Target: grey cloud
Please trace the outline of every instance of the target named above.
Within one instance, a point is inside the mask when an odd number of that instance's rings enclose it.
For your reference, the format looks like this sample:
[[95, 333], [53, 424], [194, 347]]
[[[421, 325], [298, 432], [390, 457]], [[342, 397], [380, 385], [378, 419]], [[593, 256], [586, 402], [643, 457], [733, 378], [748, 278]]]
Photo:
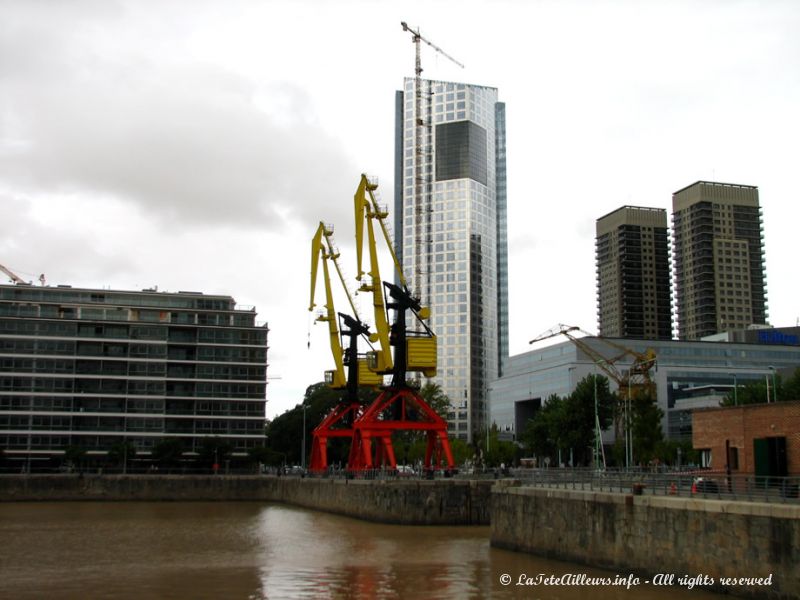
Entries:
[[[127, 249], [119, 249], [112, 252], [97, 245], [103, 241], [103, 236], [89, 237], [85, 228], [66, 229], [40, 223], [32, 211], [35, 202], [0, 191], [0, 262], [12, 268], [25, 280], [35, 280], [42, 271], [54, 283], [92, 282], [105, 281], [134, 274], [137, 269]], [[90, 226], [87, 218], [86, 227]]]
[[[356, 170], [349, 162], [341, 144], [316, 123], [305, 91], [291, 84], [273, 84], [267, 90], [220, 68], [195, 64], [160, 64], [139, 55], [131, 56], [94, 46], [86, 38], [59, 33], [56, 19], [48, 29], [36, 24], [0, 27], [0, 49], [11, 49], [0, 67], [0, 145], [0, 176], [8, 184], [30, 192], [65, 193], [88, 192], [120, 198], [162, 218], [162, 223], [177, 220], [184, 224], [221, 223], [279, 229], [287, 217], [313, 223], [330, 204], [330, 189], [350, 189]], [[46, 32], [53, 33], [40, 48], [36, 46]]]

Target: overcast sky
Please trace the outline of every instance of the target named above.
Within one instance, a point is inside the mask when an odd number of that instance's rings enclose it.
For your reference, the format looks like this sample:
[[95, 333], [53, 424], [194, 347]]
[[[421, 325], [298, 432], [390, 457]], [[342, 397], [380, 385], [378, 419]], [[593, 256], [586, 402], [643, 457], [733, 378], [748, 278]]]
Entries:
[[394, 93], [413, 72], [414, 48], [399, 22], [406, 21], [463, 64], [463, 70], [423, 46], [424, 76], [497, 87], [507, 110], [511, 355], [529, 350], [527, 341], [560, 322], [597, 330], [594, 247], [595, 219], [625, 204], [671, 209], [671, 193], [700, 179], [759, 186], [763, 214], [769, 315], [773, 326], [795, 325], [800, 314], [797, 262], [800, 69], [800, 2], [712, 1], [459, 1], [418, 2], [228, 1], [0, 0], [0, 262], [30, 280], [45, 272], [48, 284], [123, 289], [191, 290], [232, 295], [241, 305], [254, 305], [270, 329], [268, 416], [290, 409], [332, 363], [323, 324], [315, 326], [308, 310], [310, 240], [320, 219], [334, 224], [345, 271], [354, 276], [352, 196], [362, 171], [378, 178], [384, 203], [393, 202]]

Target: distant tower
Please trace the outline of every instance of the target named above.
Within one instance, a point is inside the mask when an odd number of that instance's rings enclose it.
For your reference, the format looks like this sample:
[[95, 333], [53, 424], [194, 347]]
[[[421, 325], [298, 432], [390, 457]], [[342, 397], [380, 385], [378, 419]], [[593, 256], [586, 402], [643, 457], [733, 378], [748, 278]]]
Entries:
[[624, 206], [596, 220], [596, 250], [599, 335], [606, 337], [669, 340], [672, 336], [669, 254], [666, 209]]
[[[395, 225], [398, 254], [413, 290], [432, 311], [431, 326], [438, 338], [439, 367], [435, 381], [451, 399], [450, 434], [471, 442], [474, 433], [484, 431], [488, 421], [488, 383], [497, 378], [508, 355], [508, 291], [505, 126], [505, 103], [499, 102], [497, 88], [451, 82], [406, 78], [403, 91], [397, 91], [395, 133]], [[421, 97], [420, 120], [415, 119], [416, 103]]]
[[674, 255], [678, 337], [683, 340], [693, 340], [729, 330], [745, 328], [751, 324], [767, 324], [766, 290], [761, 212], [757, 187], [701, 181], [673, 193]]

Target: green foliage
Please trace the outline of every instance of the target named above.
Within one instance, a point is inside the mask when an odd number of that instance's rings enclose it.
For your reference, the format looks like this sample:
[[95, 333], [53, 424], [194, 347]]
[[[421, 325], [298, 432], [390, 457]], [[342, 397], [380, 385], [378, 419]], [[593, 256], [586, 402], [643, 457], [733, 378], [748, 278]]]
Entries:
[[[720, 404], [724, 406], [744, 405], [766, 403], [769, 394], [769, 401], [789, 401], [800, 400], [800, 367], [793, 372], [793, 374], [784, 382], [781, 376], [776, 375], [773, 382], [772, 376], [760, 377], [755, 380], [750, 380], [743, 383], [739, 382], [735, 391], [731, 390]], [[773, 384], [777, 388], [773, 390]]]
[[633, 456], [635, 464], [646, 464], [657, 457], [657, 448], [664, 438], [661, 424], [663, 416], [663, 412], [658, 406], [655, 398], [648, 394], [643, 394], [633, 399], [631, 403], [631, 428], [633, 436]]
[[70, 445], [65, 448], [64, 455], [64, 459], [66, 463], [76, 468], [80, 468], [83, 464], [87, 453], [86, 449], [80, 446]]
[[125, 440], [116, 443], [108, 450], [108, 459], [112, 464], [120, 466], [125, 464], [136, 456], [136, 450], [135, 446], [132, 442]]
[[440, 385], [436, 383], [428, 381], [422, 387], [420, 391], [420, 395], [431, 408], [441, 417], [446, 420], [450, 407], [450, 399], [442, 390]]
[[663, 440], [656, 444], [655, 453], [655, 457], [659, 460], [661, 464], [679, 467], [678, 458], [678, 451], [680, 448], [680, 465], [698, 464], [700, 457], [698, 451], [693, 448], [691, 442], [680, 442], [673, 440]]
[[558, 395], [553, 394], [547, 400], [542, 408], [537, 412], [535, 417], [528, 421], [520, 438], [523, 443], [535, 456], [554, 456], [562, 445], [562, 433], [561, 424], [564, 420], [563, 415], [565, 403]]
[[595, 438], [595, 391], [597, 396], [597, 411], [601, 430], [607, 429], [612, 421], [616, 396], [610, 392], [607, 377], [590, 375], [579, 382], [572, 394], [566, 398], [551, 396], [531, 421], [527, 424], [521, 439], [535, 455], [555, 457], [558, 450], [572, 451], [576, 464], [587, 464], [591, 462]]
[[230, 455], [233, 449], [232, 445], [227, 441], [218, 437], [206, 437], [201, 442], [200, 448], [198, 450], [198, 463], [203, 466], [211, 466], [216, 464], [221, 466]]
[[782, 385], [779, 382], [779, 388], [777, 397], [779, 401], [795, 401], [800, 400], [800, 368], [797, 368], [793, 373]]
[[161, 466], [166, 467], [176, 466], [180, 461], [183, 451], [183, 442], [177, 438], [166, 438], [159, 441], [153, 446], [152, 455], [153, 460]]
[[[278, 416], [270, 422], [266, 430], [267, 442], [266, 446], [272, 451], [284, 455], [287, 464], [300, 464], [302, 455], [304, 408], [305, 407], [305, 425], [306, 459], [308, 463], [310, 456], [310, 451], [313, 431], [342, 398], [342, 391], [332, 389], [323, 382], [319, 382], [308, 387], [302, 403]], [[330, 443], [328, 454], [329, 465], [347, 459], [346, 452], [343, 458], [341, 444]], [[365, 394], [369, 397], [370, 392], [366, 390], [359, 390], [360, 395]]]
[[285, 455], [282, 453], [274, 451], [264, 446], [260, 446], [248, 449], [248, 457], [251, 463], [256, 464], [262, 464], [270, 466], [282, 466], [285, 462]]
[[489, 431], [489, 442], [487, 451], [486, 434], [476, 436], [475, 440], [476, 448], [476, 454], [481, 459], [477, 462], [485, 467], [498, 467], [502, 464], [509, 466], [516, 464], [522, 455], [522, 448], [514, 442], [500, 440], [498, 427], [494, 423]]

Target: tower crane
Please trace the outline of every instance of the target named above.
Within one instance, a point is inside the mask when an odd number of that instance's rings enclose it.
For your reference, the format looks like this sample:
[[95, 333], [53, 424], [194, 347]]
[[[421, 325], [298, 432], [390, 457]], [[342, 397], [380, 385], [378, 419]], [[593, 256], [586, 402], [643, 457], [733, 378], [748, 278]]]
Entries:
[[[414, 169], [415, 187], [415, 251], [414, 256], [415, 260], [414, 289], [416, 294], [424, 298], [422, 279], [422, 260], [424, 255], [428, 260], [432, 253], [424, 250], [430, 240], [423, 240], [423, 235], [429, 235], [430, 227], [430, 186], [426, 185], [426, 159], [431, 153], [427, 148], [426, 138], [430, 138], [431, 122], [424, 119], [422, 112], [422, 87], [421, 42], [425, 42], [429, 46], [459, 67], [464, 68], [464, 65], [433, 43], [421, 35], [419, 29], [415, 30], [408, 26], [407, 22], [401, 22], [402, 30], [411, 34], [415, 49], [415, 88], [414, 111], [415, 135], [414, 143], [415, 153], [415, 165]], [[425, 271], [428, 276], [431, 270], [429, 262]], [[425, 135], [426, 127], [429, 135]], [[428, 280], [428, 289], [431, 284]]]

